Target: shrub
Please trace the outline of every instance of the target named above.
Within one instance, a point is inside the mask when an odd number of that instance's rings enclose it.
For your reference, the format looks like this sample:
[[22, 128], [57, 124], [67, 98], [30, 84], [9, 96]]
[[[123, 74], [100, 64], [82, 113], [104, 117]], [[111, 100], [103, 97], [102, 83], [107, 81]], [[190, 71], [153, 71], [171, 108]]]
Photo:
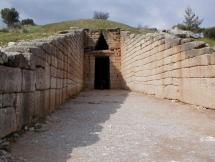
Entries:
[[187, 26], [183, 24], [178, 24], [172, 27], [174, 28], [178, 27], [176, 28], [183, 30], [188, 30]]
[[109, 14], [110, 13], [106, 12], [95, 11], [94, 14], [93, 18], [96, 19], [100, 19], [107, 20], [109, 18]]
[[0, 32], [6, 33], [10, 31], [6, 28], [2, 28], [1, 30], [0, 28]]
[[5, 8], [1, 10], [1, 16], [3, 20], [4, 23], [7, 24], [7, 25], [9, 28], [15, 26], [13, 25], [19, 22], [19, 14], [16, 10], [15, 8], [10, 8], [12, 9], [8, 8]]
[[22, 25], [35, 25], [34, 21], [35, 20], [31, 19], [27, 18], [29, 19], [23, 19], [21, 22]]
[[190, 30], [186, 25], [182, 24], [178, 24], [174, 26], [171, 28], [176, 28], [176, 27], [181, 30], [190, 31], [194, 32], [195, 33], [200, 33], [204, 31], [204, 28], [198, 28]]
[[213, 28], [208, 28], [204, 30], [204, 36], [206, 37], [215, 39], [215, 27], [211, 27]]

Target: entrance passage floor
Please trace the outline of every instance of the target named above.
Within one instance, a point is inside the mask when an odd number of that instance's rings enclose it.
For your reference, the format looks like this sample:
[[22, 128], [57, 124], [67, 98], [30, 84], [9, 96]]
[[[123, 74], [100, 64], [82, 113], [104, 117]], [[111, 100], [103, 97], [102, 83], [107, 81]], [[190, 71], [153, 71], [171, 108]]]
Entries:
[[124, 91], [93, 91], [83, 92], [76, 98], [70, 100], [66, 103], [58, 110], [49, 117], [41, 132], [28, 132], [15, 143], [12, 147], [12, 154], [18, 157], [22, 157], [28, 162], [140, 162], [144, 161], [173, 162], [181, 161], [190, 162], [211, 162], [215, 161], [215, 111], [211, 110], [199, 110], [190, 106], [165, 100], [156, 99], [156, 98], [132, 92]]

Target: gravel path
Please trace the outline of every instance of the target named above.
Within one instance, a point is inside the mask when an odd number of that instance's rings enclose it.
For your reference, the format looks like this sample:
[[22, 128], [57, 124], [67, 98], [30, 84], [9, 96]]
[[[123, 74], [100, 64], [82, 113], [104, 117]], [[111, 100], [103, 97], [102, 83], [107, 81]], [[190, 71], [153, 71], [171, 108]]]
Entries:
[[136, 93], [125, 91], [116, 91], [96, 91], [82, 92], [79, 97], [70, 100], [48, 118], [46, 123], [43, 128], [44, 131], [39, 133], [31, 132], [27, 133], [12, 146], [12, 153], [17, 157], [25, 158], [29, 162], [139, 162], [146, 161], [173, 162], [182, 161], [189, 162], [193, 161], [198, 162], [215, 162], [215, 111], [209, 110], [199, 110], [195, 109], [190, 106], [172, 102], [165, 100], [160, 100], [153, 97], [143, 95]]

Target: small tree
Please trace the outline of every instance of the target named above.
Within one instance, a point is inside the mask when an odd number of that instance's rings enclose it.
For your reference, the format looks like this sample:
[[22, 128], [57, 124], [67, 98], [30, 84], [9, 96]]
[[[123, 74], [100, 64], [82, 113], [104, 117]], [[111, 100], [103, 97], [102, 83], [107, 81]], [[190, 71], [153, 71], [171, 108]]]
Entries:
[[7, 24], [7, 25], [9, 28], [15, 26], [13, 25], [19, 22], [19, 14], [16, 10], [15, 8], [10, 8], [12, 9], [8, 8], [5, 8], [1, 10], [1, 16], [3, 20], [4, 23]]
[[35, 25], [34, 21], [35, 20], [31, 19], [27, 18], [29, 19], [23, 19], [21, 22], [22, 25]]
[[204, 36], [210, 38], [215, 39], [215, 27], [210, 27], [212, 28], [208, 28], [204, 30]]
[[186, 26], [187, 30], [192, 30], [190, 31], [194, 30], [199, 29], [199, 28], [203, 21], [203, 19], [201, 19], [197, 16], [196, 15], [190, 7], [187, 7], [185, 11], [185, 18], [184, 25]]
[[94, 14], [93, 18], [96, 19], [100, 19], [107, 20], [109, 18], [109, 14], [110, 13], [106, 12], [95, 11]]

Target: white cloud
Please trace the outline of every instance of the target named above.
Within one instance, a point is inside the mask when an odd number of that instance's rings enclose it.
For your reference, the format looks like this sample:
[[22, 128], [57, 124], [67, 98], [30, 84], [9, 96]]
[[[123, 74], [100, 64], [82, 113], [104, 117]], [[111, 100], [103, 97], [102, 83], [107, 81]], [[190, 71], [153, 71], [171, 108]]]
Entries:
[[94, 0], [62, 0], [64, 1], [56, 0], [0, 0], [0, 8], [9, 7], [15, 7], [20, 13], [20, 17], [23, 18], [29, 17], [34, 19], [37, 23], [42, 24], [55, 22], [60, 21], [83, 18], [92, 18], [94, 10], [106, 11], [110, 13], [110, 19], [126, 23], [130, 25], [136, 26], [139, 24], [162, 28], [166, 27], [170, 27], [174, 25], [183, 21], [183, 17], [185, 8], [190, 5], [199, 16], [205, 18], [203, 26], [210, 26], [214, 25], [214, 12], [215, 0], [174, 0], [109, 0], [100, 0], [102, 1]]

